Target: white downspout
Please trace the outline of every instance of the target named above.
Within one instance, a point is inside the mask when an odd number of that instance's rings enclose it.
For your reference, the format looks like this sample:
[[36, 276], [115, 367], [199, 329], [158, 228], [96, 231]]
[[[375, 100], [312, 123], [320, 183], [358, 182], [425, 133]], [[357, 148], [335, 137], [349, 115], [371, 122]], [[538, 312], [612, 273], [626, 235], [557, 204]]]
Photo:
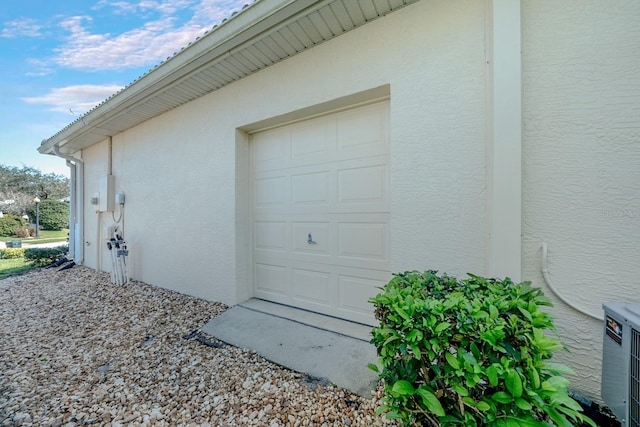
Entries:
[[75, 233], [76, 215], [76, 165], [72, 162], [66, 159], [66, 163], [70, 170], [70, 198], [69, 221], [69, 253], [72, 258], [75, 256], [75, 239], [76, 231]]
[[84, 233], [83, 235], [84, 227], [84, 162], [80, 159], [60, 153], [58, 145], [53, 145], [53, 153], [57, 156], [67, 160], [67, 164], [70, 168], [71, 176], [70, 184], [71, 188], [70, 209], [70, 251], [73, 255], [73, 258], [76, 265], [82, 265], [84, 258]]

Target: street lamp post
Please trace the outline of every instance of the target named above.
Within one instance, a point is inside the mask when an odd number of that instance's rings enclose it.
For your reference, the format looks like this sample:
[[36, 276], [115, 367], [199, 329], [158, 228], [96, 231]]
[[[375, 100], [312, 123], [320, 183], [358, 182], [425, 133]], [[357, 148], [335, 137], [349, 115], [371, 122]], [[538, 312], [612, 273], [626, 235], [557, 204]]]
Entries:
[[36, 207], [36, 236], [34, 237], [38, 238], [39, 236], [39, 207], [40, 199], [36, 196], [34, 199], [34, 200]]

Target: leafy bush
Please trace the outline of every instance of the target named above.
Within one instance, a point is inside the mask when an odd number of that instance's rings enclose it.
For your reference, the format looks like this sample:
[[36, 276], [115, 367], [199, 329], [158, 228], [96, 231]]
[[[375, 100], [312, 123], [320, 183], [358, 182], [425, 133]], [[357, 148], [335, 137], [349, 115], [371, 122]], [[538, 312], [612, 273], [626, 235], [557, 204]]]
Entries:
[[[41, 201], [39, 207], [39, 223], [41, 230], [48, 230], [57, 231], [68, 227], [69, 219], [69, 204], [61, 201], [47, 199]], [[28, 212], [31, 218], [36, 218], [35, 208]]]
[[4, 248], [0, 249], [0, 259], [14, 259], [23, 258], [25, 255], [25, 249], [23, 248]]
[[8, 214], [4, 214], [0, 220], [0, 237], [8, 237], [15, 236], [17, 230], [21, 228], [25, 228], [27, 224], [25, 220], [19, 216]]
[[26, 260], [31, 261], [34, 265], [38, 266], [42, 266], [47, 265], [64, 257], [68, 251], [68, 245], [62, 245], [57, 247], [51, 248], [29, 248], [24, 252], [24, 256]]
[[549, 362], [553, 352], [564, 348], [560, 342], [545, 336], [545, 330], [555, 331], [551, 316], [539, 308], [552, 305], [540, 289], [532, 288], [529, 282], [515, 284], [508, 278], [502, 281], [470, 275], [467, 280], [458, 280], [445, 274], [439, 276], [434, 270], [421, 273], [413, 271], [395, 275], [380, 294], [370, 300], [376, 306], [376, 317], [381, 323], [372, 332], [382, 369], [370, 364], [385, 382], [385, 404], [378, 413], [386, 412], [388, 418], [400, 419], [403, 425], [440, 426], [489, 426], [493, 427], [552, 426], [570, 427], [585, 422], [595, 427], [594, 423], [580, 412], [582, 407], [567, 394], [568, 381], [563, 375], [572, 372], [566, 366]]

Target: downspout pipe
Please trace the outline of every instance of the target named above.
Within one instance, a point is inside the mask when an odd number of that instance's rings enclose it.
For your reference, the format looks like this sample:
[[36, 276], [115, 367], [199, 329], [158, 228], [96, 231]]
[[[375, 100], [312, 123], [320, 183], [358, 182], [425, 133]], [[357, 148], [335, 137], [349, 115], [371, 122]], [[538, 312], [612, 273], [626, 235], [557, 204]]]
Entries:
[[82, 265], [84, 258], [84, 214], [83, 210], [84, 204], [84, 163], [81, 159], [61, 153], [57, 144], [53, 146], [53, 151], [55, 155], [66, 160], [67, 164], [70, 168], [70, 191], [71, 195], [70, 200], [70, 236], [69, 240], [70, 248], [70, 253], [73, 257], [75, 264]]
[[66, 159], [66, 163], [70, 170], [70, 196], [69, 219], [69, 252], [68, 256], [73, 259], [75, 252], [75, 238], [76, 234], [75, 230], [76, 218], [76, 164]]

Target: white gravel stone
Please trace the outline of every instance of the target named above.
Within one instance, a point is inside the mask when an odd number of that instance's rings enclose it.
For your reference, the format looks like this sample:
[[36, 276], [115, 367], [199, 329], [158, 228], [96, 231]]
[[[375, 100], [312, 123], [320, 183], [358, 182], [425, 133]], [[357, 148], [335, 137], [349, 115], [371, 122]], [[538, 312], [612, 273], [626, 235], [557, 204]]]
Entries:
[[42, 269], [0, 280], [0, 426], [74, 426], [91, 424], [109, 426], [208, 426], [379, 426], [396, 424], [373, 414], [380, 404], [381, 387], [371, 399], [363, 399], [337, 387], [309, 386], [304, 376], [269, 362], [254, 353], [228, 345], [214, 349], [186, 336], [226, 309], [225, 305], [207, 301], [137, 282], [122, 286], [112, 285], [108, 274], [81, 267], [60, 272]]

